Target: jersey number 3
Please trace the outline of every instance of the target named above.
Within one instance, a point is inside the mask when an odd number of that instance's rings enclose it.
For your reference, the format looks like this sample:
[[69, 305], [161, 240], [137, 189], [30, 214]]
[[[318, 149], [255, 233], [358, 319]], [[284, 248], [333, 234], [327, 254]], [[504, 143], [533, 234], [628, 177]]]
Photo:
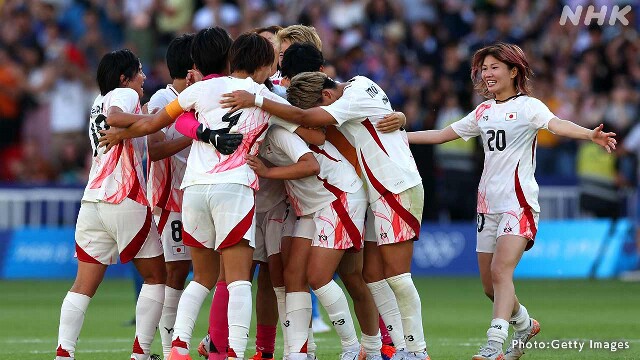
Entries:
[[[506, 135], [504, 130], [488, 130], [487, 133], [488, 138], [487, 143], [489, 151], [496, 151], [494, 150], [503, 151], [506, 147]], [[495, 141], [495, 149], [493, 144]]]

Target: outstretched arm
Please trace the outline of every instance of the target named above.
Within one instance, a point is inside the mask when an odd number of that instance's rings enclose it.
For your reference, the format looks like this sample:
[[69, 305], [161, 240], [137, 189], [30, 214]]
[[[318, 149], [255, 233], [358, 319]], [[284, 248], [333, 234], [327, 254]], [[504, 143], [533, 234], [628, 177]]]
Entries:
[[250, 155], [246, 155], [245, 157], [247, 165], [255, 171], [257, 175], [264, 178], [286, 180], [292, 180], [318, 175], [320, 171], [320, 166], [312, 153], [306, 153], [298, 159], [298, 161], [292, 165], [279, 167], [267, 167], [260, 158]]
[[312, 108], [304, 110], [291, 105], [280, 103], [263, 97], [262, 104], [255, 104], [256, 95], [243, 90], [237, 90], [231, 93], [224, 94], [223, 98], [220, 102], [223, 108], [230, 108], [230, 114], [240, 109], [255, 106], [262, 105], [260, 107], [271, 114], [289, 122], [300, 125], [310, 127], [318, 127], [337, 124], [333, 116], [319, 107]]
[[460, 136], [453, 130], [451, 126], [449, 126], [444, 129], [440, 130], [431, 130], [411, 132], [407, 133], [409, 143], [414, 144], [440, 144], [460, 138]]
[[616, 134], [612, 132], [602, 132], [603, 124], [601, 124], [592, 130], [587, 129], [572, 122], [555, 117], [548, 122], [548, 129], [552, 132], [558, 135], [576, 139], [589, 140], [605, 148], [610, 153], [616, 149], [617, 142], [615, 138]]

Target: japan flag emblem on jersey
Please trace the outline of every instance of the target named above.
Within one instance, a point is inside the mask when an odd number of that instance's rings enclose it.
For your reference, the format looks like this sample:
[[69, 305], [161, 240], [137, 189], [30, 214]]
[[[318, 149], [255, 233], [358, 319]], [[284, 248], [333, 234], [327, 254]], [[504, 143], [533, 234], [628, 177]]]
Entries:
[[516, 120], [517, 118], [517, 112], [509, 112], [511, 113], [507, 113], [505, 117], [505, 120], [510, 121]]

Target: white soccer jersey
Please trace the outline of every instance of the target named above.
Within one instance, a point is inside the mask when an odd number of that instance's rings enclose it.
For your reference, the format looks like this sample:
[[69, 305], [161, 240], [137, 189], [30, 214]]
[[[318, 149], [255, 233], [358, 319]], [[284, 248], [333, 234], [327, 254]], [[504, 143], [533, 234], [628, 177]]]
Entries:
[[308, 215], [326, 207], [337, 198], [340, 192], [352, 193], [356, 192], [362, 187], [362, 183], [353, 168], [334, 146], [327, 142], [322, 146], [308, 145], [298, 136], [289, 132], [278, 126], [274, 126], [268, 132], [266, 140], [260, 154], [265, 159], [277, 166], [288, 166], [298, 161], [300, 157], [307, 153], [312, 153], [320, 165], [320, 173], [316, 176], [310, 176], [305, 178], [285, 181], [285, 185], [293, 208], [298, 216]]
[[[147, 191], [151, 205], [158, 208], [175, 212], [181, 212], [183, 192], [180, 188], [186, 168], [187, 159], [191, 147], [187, 147], [173, 156], [157, 161], [150, 162], [149, 182]], [[168, 84], [166, 88], [158, 91], [152, 96], [147, 105], [149, 114], [162, 109], [171, 102], [176, 99], [179, 94], [172, 85]], [[166, 140], [173, 140], [184, 136], [175, 129], [175, 122], [162, 130], [165, 135]]]
[[268, 90], [264, 85], [257, 84], [250, 78], [241, 79], [227, 76], [197, 82], [186, 89], [178, 96], [179, 103], [184, 111], [195, 110], [198, 121], [210, 129], [216, 130], [236, 126], [238, 132], [244, 135], [242, 143], [232, 155], [224, 155], [218, 152], [212, 144], [198, 141], [193, 144], [187, 163], [187, 167], [181, 188], [197, 184], [208, 184], [237, 183], [258, 189], [258, 179], [255, 173], [246, 163], [245, 158], [246, 154], [256, 155], [270, 123], [277, 122], [292, 132], [298, 127], [286, 122], [257, 107], [246, 108], [238, 111], [232, 115], [227, 114], [228, 109], [221, 108], [219, 103], [223, 94], [238, 90], [243, 90], [263, 96], [274, 101], [282, 102], [286, 101]]
[[141, 161], [145, 149], [144, 140], [140, 138], [128, 139], [113, 147], [110, 151], [105, 153], [105, 147], [98, 147], [99, 131], [107, 128], [106, 119], [108, 110], [114, 106], [119, 108], [126, 113], [139, 114], [141, 110], [138, 93], [134, 90], [129, 88], [117, 88], [107, 93], [104, 97], [100, 95], [96, 98], [92, 106], [89, 127], [89, 136], [93, 151], [93, 158], [88, 181], [82, 200], [92, 202], [102, 201], [115, 204], [119, 204], [127, 197], [143, 205], [148, 205], [145, 193], [145, 183]]
[[409, 148], [406, 131], [396, 131], [389, 133], [378, 132], [375, 127], [376, 123], [393, 111], [386, 95], [380, 87], [368, 78], [361, 76], [357, 76], [350, 80], [341, 97], [331, 105], [321, 107], [334, 117], [338, 124], [338, 128], [355, 148], [358, 156], [358, 162], [366, 179], [369, 198], [369, 202], [374, 202], [386, 191], [398, 194], [423, 182]]
[[465, 117], [450, 126], [465, 141], [476, 136], [481, 135], [485, 156], [484, 167], [478, 190], [477, 213], [495, 214], [529, 207], [539, 213], [538, 196], [539, 189], [534, 177], [536, 162], [535, 158], [536, 138], [539, 129], [547, 129], [549, 121], [556, 116], [539, 99], [522, 95], [499, 105], [493, 100], [485, 101]]

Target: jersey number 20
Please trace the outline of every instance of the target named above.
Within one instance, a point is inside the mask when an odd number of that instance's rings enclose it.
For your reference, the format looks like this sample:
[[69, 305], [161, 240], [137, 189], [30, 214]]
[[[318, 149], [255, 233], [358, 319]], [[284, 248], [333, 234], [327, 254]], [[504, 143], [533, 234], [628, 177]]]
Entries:
[[[506, 135], [504, 130], [488, 130], [487, 133], [488, 138], [487, 143], [489, 151], [495, 151], [493, 150], [503, 151], [506, 147]], [[495, 140], [495, 149], [493, 144]]]

